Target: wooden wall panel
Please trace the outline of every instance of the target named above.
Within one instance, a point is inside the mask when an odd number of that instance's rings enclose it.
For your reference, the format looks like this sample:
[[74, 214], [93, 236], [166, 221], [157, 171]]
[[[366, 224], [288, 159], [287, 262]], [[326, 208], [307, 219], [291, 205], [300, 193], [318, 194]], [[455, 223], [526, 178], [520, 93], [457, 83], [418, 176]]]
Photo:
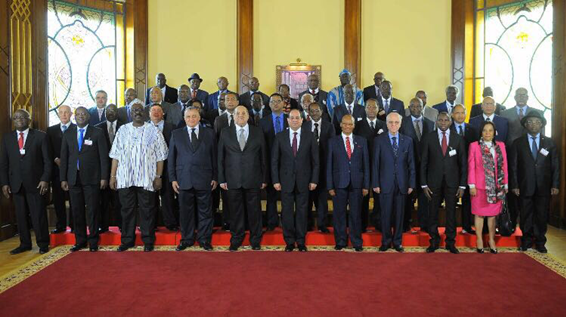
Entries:
[[361, 8], [361, 0], [345, 0], [344, 34], [344, 67], [352, 73], [352, 81], [358, 83], [357, 86], [360, 86], [362, 77], [361, 70]]
[[247, 84], [250, 78], [253, 77], [253, 0], [238, 0], [237, 5], [237, 74], [238, 78], [237, 83], [237, 92], [241, 94], [248, 91]]

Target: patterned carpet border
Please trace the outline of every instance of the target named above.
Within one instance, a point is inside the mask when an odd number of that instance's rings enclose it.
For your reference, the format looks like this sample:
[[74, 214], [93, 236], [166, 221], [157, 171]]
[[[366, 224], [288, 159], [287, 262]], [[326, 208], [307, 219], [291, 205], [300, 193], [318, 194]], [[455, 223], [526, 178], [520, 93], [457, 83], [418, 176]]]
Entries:
[[[71, 253], [68, 246], [61, 246], [52, 250], [47, 254], [24, 265], [14, 272], [9, 273], [0, 279], [0, 294], [35, 274]], [[521, 252], [514, 248], [498, 248], [500, 253], [523, 253], [559, 275], [566, 278], [566, 265], [549, 254], [544, 254], [531, 250], [525, 252]], [[309, 246], [308, 251], [323, 251], [346, 252], [358, 253], [351, 248], [348, 248], [341, 251], [335, 251], [333, 246]], [[380, 252], [378, 247], [364, 247], [363, 253], [397, 253], [392, 249], [385, 252]], [[406, 247], [404, 253], [424, 253], [427, 247]], [[263, 246], [262, 251], [270, 252], [271, 251], [280, 252], [284, 251], [285, 246]], [[176, 246], [156, 246], [154, 251], [175, 251]], [[106, 247], [100, 247], [99, 251], [108, 252], [116, 252], [117, 247], [104, 246]], [[207, 252], [198, 247], [193, 246], [181, 252]], [[228, 246], [216, 246], [213, 252], [229, 252]], [[461, 253], [476, 253], [476, 248], [459, 248]], [[262, 252], [260, 251], [253, 251], [248, 245], [240, 248], [238, 252]], [[125, 252], [143, 252], [143, 246], [137, 246]], [[448, 251], [443, 249], [439, 249], [435, 252], [442, 253], [447, 253]], [[89, 252], [87, 248], [79, 252]]]

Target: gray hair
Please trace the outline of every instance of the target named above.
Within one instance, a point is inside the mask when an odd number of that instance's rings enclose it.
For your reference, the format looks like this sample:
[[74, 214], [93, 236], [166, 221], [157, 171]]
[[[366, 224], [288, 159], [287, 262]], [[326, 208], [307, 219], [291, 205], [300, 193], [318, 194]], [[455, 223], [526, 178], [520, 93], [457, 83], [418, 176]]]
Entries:
[[309, 93], [304, 93], [306, 94], [303, 94], [300, 100], [301, 104], [303, 103], [304, 99], [306, 96], [311, 96], [309, 97], [313, 98], [313, 102], [314, 101], [314, 97], [313, 95]]
[[389, 113], [386, 117], [386, 121], [389, 121], [389, 118], [393, 115], [397, 115], [399, 120], [402, 121], [402, 115], [399, 113], [395, 111], [393, 111]]

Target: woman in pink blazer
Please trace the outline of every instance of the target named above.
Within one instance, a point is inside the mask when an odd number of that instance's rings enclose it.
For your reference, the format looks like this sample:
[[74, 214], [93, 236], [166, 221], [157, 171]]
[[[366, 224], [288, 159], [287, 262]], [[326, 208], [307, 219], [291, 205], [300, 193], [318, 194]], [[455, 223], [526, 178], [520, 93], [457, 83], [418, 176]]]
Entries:
[[490, 252], [496, 255], [497, 251], [494, 240], [495, 234], [495, 217], [501, 212], [505, 195], [508, 191], [508, 167], [507, 156], [504, 143], [499, 141], [494, 141], [495, 133], [495, 126], [493, 122], [485, 122], [481, 126], [481, 136], [480, 140], [470, 144], [468, 156], [468, 182], [470, 189], [472, 214], [475, 214], [475, 227], [477, 239], [477, 253], [484, 253], [482, 236], [484, 217], [488, 218], [489, 240]]

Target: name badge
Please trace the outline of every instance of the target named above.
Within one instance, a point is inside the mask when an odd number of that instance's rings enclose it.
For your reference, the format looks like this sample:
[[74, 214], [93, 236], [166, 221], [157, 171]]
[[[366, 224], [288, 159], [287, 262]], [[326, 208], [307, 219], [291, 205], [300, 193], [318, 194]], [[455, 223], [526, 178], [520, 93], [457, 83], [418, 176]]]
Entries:
[[456, 150], [454, 149], [450, 151], [449, 152], [449, 156], [451, 157], [457, 154]]
[[360, 121], [364, 118], [357, 118], [357, 121]]
[[378, 133], [376, 134], [380, 134], [384, 132], [383, 129], [379, 129]]
[[85, 140], [84, 139], [84, 144], [90, 146], [93, 144], [92, 140], [87, 140], [89, 139]]
[[21, 155], [25, 155], [26, 152], [25, 149], [20, 149], [19, 151]]
[[549, 153], [546, 149], [542, 148], [540, 151], [540, 152], [543, 156], [547, 156]]

